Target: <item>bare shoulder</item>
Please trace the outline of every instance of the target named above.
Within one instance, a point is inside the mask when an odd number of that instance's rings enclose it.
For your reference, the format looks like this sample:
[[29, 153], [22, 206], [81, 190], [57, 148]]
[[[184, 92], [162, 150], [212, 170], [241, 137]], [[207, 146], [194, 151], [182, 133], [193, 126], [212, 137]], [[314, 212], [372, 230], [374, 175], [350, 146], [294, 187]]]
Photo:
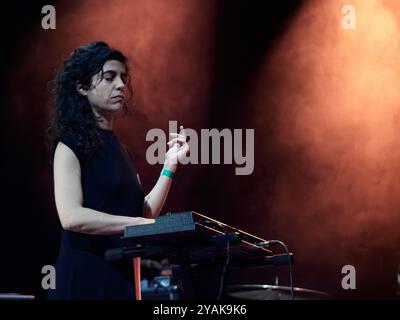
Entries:
[[54, 168], [55, 172], [58, 169], [62, 168], [67, 169], [71, 169], [74, 171], [78, 170], [79, 172], [80, 170], [80, 165], [79, 161], [77, 157], [70, 147], [69, 147], [65, 144], [63, 142], [59, 141], [56, 147], [56, 148], [54, 156]]
[[71, 212], [74, 212], [78, 208], [82, 206], [83, 200], [81, 184], [81, 170], [79, 161], [75, 154], [68, 146], [61, 142], [58, 142], [55, 152], [53, 165], [54, 167], [54, 192], [57, 211], [63, 228], [67, 230], [71, 230]]

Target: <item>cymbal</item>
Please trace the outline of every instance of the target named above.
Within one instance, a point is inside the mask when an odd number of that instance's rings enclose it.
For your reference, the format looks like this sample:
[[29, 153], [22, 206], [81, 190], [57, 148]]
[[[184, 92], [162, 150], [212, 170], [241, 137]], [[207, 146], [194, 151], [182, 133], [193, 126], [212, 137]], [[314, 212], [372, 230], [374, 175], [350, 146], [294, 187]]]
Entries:
[[[243, 285], [232, 285], [227, 287], [227, 294], [228, 298], [234, 299], [247, 300], [291, 300], [291, 288], [286, 286], [265, 285], [251, 284], [247, 284]], [[294, 287], [294, 294], [295, 300], [327, 300], [332, 299], [332, 296], [324, 292], [320, 291]]]
[[26, 295], [15, 293], [0, 293], [0, 300], [31, 300], [35, 299], [35, 296], [33, 295]]

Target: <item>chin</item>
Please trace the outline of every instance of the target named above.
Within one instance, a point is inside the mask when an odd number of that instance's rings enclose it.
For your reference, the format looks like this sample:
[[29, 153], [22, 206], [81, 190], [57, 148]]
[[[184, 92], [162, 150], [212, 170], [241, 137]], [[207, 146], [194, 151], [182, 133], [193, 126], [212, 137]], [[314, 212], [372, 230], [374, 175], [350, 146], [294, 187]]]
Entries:
[[107, 111], [111, 112], [115, 112], [120, 111], [123, 107], [124, 104], [122, 103], [117, 103], [110, 105], [107, 109]]

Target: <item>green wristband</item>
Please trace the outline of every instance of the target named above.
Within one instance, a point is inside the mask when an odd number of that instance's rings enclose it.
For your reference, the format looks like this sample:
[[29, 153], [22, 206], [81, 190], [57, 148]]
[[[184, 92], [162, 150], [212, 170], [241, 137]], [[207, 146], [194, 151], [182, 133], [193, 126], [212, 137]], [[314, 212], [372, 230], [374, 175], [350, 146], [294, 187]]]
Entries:
[[168, 176], [166, 177], [172, 178], [174, 174], [174, 172], [167, 169], [163, 169], [161, 175]]

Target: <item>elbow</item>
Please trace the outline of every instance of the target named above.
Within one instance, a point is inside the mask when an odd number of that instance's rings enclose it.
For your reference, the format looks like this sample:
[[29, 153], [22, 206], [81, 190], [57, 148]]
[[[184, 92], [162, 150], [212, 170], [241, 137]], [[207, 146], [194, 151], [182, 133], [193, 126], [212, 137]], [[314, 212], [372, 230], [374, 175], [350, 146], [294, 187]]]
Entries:
[[75, 214], [70, 213], [75, 211], [77, 210], [69, 210], [66, 212], [61, 212], [63, 213], [59, 215], [62, 228], [67, 231], [80, 232], [81, 228], [81, 226], [80, 224], [75, 217]]
[[155, 219], [153, 218], [157, 217], [157, 213], [155, 213], [153, 212], [151, 207], [147, 201], [144, 201], [143, 209], [143, 213], [142, 214], [144, 218]]
[[77, 230], [77, 226], [72, 219], [60, 219], [61, 225], [64, 230], [69, 231], [75, 231]]

